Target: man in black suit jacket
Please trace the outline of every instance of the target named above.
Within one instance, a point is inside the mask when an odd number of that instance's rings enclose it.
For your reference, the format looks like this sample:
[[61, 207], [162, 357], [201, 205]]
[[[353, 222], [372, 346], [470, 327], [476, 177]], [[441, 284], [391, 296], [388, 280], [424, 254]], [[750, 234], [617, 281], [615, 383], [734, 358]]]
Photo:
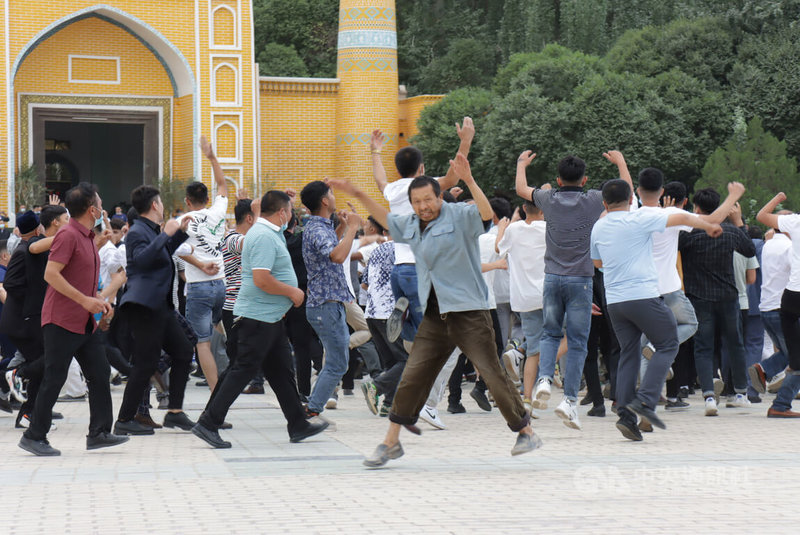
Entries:
[[182, 410], [184, 392], [189, 372], [193, 349], [178, 320], [172, 301], [172, 288], [175, 272], [172, 256], [188, 236], [185, 231], [190, 221], [187, 217], [180, 223], [173, 219], [167, 220], [162, 233], [163, 205], [157, 188], [147, 185], [136, 187], [131, 194], [131, 203], [140, 214], [126, 236], [127, 285], [120, 301], [120, 313], [125, 315], [134, 339], [134, 367], [127, 383], [115, 428], [115, 435], [154, 435], [153, 429], [134, 420], [138, 406], [156, 368], [163, 348], [172, 358], [169, 386], [169, 409], [164, 420], [164, 426], [190, 431], [194, 424]]

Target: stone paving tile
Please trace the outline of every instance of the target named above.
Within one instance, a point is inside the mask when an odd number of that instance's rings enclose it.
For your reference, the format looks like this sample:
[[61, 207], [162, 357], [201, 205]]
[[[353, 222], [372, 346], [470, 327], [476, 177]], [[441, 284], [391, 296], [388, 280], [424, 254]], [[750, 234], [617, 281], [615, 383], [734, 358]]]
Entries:
[[[549, 409], [533, 425], [545, 443], [538, 452], [511, 458], [514, 437], [496, 411], [484, 413], [465, 395], [466, 415], [441, 414], [449, 429], [440, 432], [423, 425], [423, 436], [400, 435], [407, 455], [382, 469], [366, 471], [360, 462], [382, 438], [388, 422], [369, 413], [361, 396], [340, 396], [339, 409], [324, 413], [337, 428], [300, 444], [289, 444], [284, 420], [270, 392], [266, 395], [242, 396], [227, 417], [235, 429], [221, 433], [234, 444], [231, 450], [213, 450], [189, 433], [164, 429], [149, 437], [134, 437], [120, 448], [85, 452], [88, 403], [64, 403], [56, 406], [66, 416], [49, 438], [62, 457], [38, 459], [17, 448], [18, 434], [11, 417], [0, 417], [1, 479], [6, 510], [22, 512], [0, 520], [0, 533], [326, 533], [466, 534], [471, 533], [673, 533], [716, 532], [797, 533], [797, 523], [789, 509], [800, 492], [799, 422], [765, 419], [769, 400], [747, 409], [721, 409], [718, 418], [704, 418], [699, 397], [688, 412], [663, 414], [668, 430], [647, 434], [643, 443], [632, 443], [622, 438], [614, 427], [615, 417], [587, 418], [582, 407], [583, 432], [566, 428]], [[187, 388], [187, 411], [197, 418], [209, 391], [192, 385]], [[122, 387], [113, 388], [115, 408], [119, 406]]]

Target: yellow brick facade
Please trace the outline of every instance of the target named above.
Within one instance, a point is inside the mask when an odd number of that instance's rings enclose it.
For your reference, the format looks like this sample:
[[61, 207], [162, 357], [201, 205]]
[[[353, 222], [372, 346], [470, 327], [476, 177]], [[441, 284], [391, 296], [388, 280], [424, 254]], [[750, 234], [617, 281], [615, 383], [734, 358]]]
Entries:
[[390, 179], [394, 177], [393, 152], [415, 134], [419, 111], [439, 97], [398, 98], [395, 1], [391, 0], [341, 0], [340, 5], [337, 79], [259, 78], [252, 43], [252, 6], [250, 0], [166, 0], [158, 2], [131, 0], [41, 2], [37, 0], [10, 0], [0, 3], [0, 36], [7, 61], [0, 61], [0, 79], [6, 81], [5, 98], [0, 99], [0, 210], [15, 212], [14, 179], [20, 169], [36, 161], [33, 113], [40, 108], [74, 110], [75, 115], [87, 116], [98, 110], [155, 110], [160, 115], [158, 178], [200, 178], [211, 186], [211, 169], [196, 147], [201, 133], [214, 140], [220, 160], [232, 188], [244, 187], [256, 195], [271, 187], [302, 187], [306, 182], [327, 176], [349, 178], [377, 195], [370, 175], [369, 133], [379, 127], [387, 134], [383, 158]]

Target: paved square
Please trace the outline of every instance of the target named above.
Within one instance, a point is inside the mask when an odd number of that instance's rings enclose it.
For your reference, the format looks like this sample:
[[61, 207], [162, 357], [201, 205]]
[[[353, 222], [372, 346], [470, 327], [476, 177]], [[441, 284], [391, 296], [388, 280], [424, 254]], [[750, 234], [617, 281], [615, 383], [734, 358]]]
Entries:
[[[765, 414], [773, 395], [749, 409], [721, 409], [718, 418], [704, 418], [699, 396], [693, 397], [690, 412], [662, 414], [669, 429], [645, 435], [645, 442], [631, 444], [614, 428], [615, 417], [589, 418], [581, 407], [582, 432], [569, 429], [549, 409], [533, 425], [545, 443], [540, 450], [516, 458], [509, 455], [515, 439], [496, 409], [486, 414], [474, 404], [465, 385], [463, 403], [469, 412], [459, 415], [441, 414], [449, 429], [439, 432], [422, 423], [423, 436], [401, 435], [406, 455], [379, 470], [366, 470], [360, 462], [381, 440], [388, 421], [370, 414], [361, 395], [340, 396], [339, 408], [324, 413], [337, 427], [303, 443], [290, 445], [282, 414], [272, 395], [242, 395], [228, 415], [234, 430], [220, 433], [234, 444], [231, 450], [214, 450], [189, 433], [163, 429], [148, 437], [134, 437], [124, 446], [91, 452], [84, 451], [89, 403], [58, 403], [55, 408], [66, 416], [48, 438], [63, 456], [39, 459], [19, 449], [12, 418], [4, 413], [0, 422], [6, 429], [0, 436], [0, 480], [6, 513], [0, 533], [414, 533], [711, 533], [798, 533], [798, 522], [791, 510], [800, 494], [800, 421], [767, 420]], [[187, 413], [196, 419], [209, 394], [206, 388], [187, 386]], [[112, 387], [115, 410], [119, 407], [123, 387]], [[153, 416], [160, 421], [164, 412], [153, 410]]]

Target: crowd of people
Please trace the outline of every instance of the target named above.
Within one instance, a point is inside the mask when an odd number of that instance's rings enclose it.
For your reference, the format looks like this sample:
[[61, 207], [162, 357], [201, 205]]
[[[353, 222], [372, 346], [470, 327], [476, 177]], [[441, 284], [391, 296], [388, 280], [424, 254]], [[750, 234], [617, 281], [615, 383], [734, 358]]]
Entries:
[[[231, 448], [218, 431], [231, 428], [225, 417], [238, 395], [273, 389], [293, 443], [325, 431], [340, 395], [353, 395], [357, 379], [369, 412], [389, 419], [387, 435], [363, 464], [376, 468], [402, 456], [401, 429], [420, 435], [419, 420], [437, 429], [447, 429], [438, 409], [447, 392], [447, 413], [463, 414], [462, 385], [474, 382], [469, 394], [483, 412], [497, 408], [516, 438], [510, 454], [528, 453], [543, 444], [533, 427], [559, 389], [564, 393], [553, 412], [569, 429], [582, 430], [579, 407], [588, 404], [587, 417], [605, 417], [608, 399], [621, 435], [635, 442], [664, 423], [663, 412], [686, 411], [689, 396], [700, 394], [706, 417], [760, 403], [766, 391], [775, 393], [767, 417], [800, 418], [791, 405], [800, 390], [800, 244], [800, 215], [780, 209], [786, 195], [779, 193], [756, 216], [760, 226], [744, 224], [739, 203], [746, 189], [733, 180], [724, 201], [714, 189], [698, 189], [689, 200], [685, 184], [667, 181], [655, 166], [640, 170], [635, 185], [623, 155], [615, 149], [603, 154], [619, 177], [588, 190], [585, 163], [574, 154], [559, 161], [555, 186], [530, 187], [525, 172], [537, 155], [526, 149], [516, 161], [515, 191], [521, 202], [501, 196], [487, 197], [473, 177], [468, 157], [476, 129], [468, 116], [456, 129], [460, 145], [444, 177], [428, 176], [421, 151], [411, 145], [395, 152], [397, 180], [389, 181], [382, 162], [383, 134], [373, 131], [369, 152], [380, 201], [345, 179], [314, 180], [300, 190], [301, 213], [295, 190], [270, 190], [258, 200], [237, 191], [233, 222], [227, 222], [229, 186], [210, 144], [201, 137], [201, 149], [213, 169], [214, 198], [202, 181], [186, 186], [186, 212], [168, 218], [157, 187], [143, 184], [132, 191], [128, 213], [118, 206], [109, 220], [96, 187], [82, 182], [38, 210], [18, 213], [14, 236], [0, 243], [0, 340], [3, 350], [0, 409], [17, 412], [15, 427], [24, 428], [19, 447], [41, 457], [61, 454], [49, 442], [57, 400], [89, 398], [87, 450], [115, 446], [165, 426], [188, 431], [215, 448]], [[184, 393], [193, 368], [211, 391], [205, 409], [194, 422], [183, 410]], [[370, 215], [364, 220], [353, 205], [343, 210], [335, 193], [357, 200]], [[110, 386], [125, 383], [122, 401], [114, 418]], [[150, 413], [153, 387], [165, 418], [158, 424]], [[69, 391], [75, 377], [85, 390]]]

